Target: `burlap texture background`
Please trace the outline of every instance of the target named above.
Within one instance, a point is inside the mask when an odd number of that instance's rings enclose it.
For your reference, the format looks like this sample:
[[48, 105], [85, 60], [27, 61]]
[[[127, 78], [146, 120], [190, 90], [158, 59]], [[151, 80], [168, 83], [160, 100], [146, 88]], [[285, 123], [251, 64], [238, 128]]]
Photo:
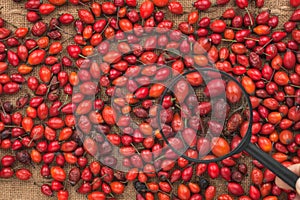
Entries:
[[[40, 191], [40, 187], [34, 185], [34, 181], [39, 184], [49, 182], [49, 180], [41, 179], [39, 174], [40, 166], [36, 166], [35, 169], [31, 167], [31, 171], [33, 172], [33, 179], [25, 182], [23, 181], [19, 181], [15, 178], [6, 180], [0, 179], [0, 183], [1, 187], [0, 192], [0, 200], [7, 200], [9, 199], [22, 200], [56, 199], [54, 197], [50, 198], [44, 196]], [[0, 0], [0, 7], [2, 7], [0, 17], [17, 26], [32, 26], [25, 19], [26, 11], [21, 7], [24, 7], [24, 2], [20, 3], [16, 3], [11, 0]], [[249, 9], [251, 13], [258, 13], [259, 11], [269, 9], [272, 14], [279, 16], [280, 22], [278, 28], [281, 28], [283, 23], [288, 20], [293, 10], [289, 6], [288, 0], [265, 0], [265, 6], [260, 9], [255, 8], [255, 4], [252, 0]], [[56, 17], [65, 12], [74, 14], [75, 18], [77, 17], [77, 10], [80, 6], [73, 6], [69, 4], [56, 9], [50, 16], [41, 16], [47, 23], [51, 17]], [[230, 7], [234, 7], [234, 0], [231, 0], [230, 4], [226, 6], [216, 8], [216, 7], [211, 8], [208, 12], [201, 12], [200, 17], [208, 16], [212, 18], [217, 18], [221, 16], [224, 10]], [[227, 193], [226, 182], [220, 179], [215, 180], [210, 180], [212, 184], [217, 187], [217, 194]], [[130, 183], [126, 188], [125, 192], [122, 196], [118, 196], [118, 199], [125, 199], [123, 200], [135, 199], [135, 190]], [[85, 195], [80, 195], [75, 192], [78, 186], [73, 187], [66, 185], [70, 193], [70, 199], [85, 199]], [[166, 19], [171, 19], [177, 23], [187, 19], [187, 15], [179, 16], [175, 16], [167, 13]], [[192, 4], [194, 0], [180, 0], [184, 7], [184, 10], [187, 12], [193, 9]], [[247, 194], [250, 186], [249, 177], [245, 177], [243, 181], [243, 186]], [[16, 95], [12, 96], [0, 96], [1, 100], [12, 100], [14, 104], [14, 100], [19, 96]], [[240, 161], [247, 163], [250, 171], [252, 167], [251, 162], [251, 158], [245, 157]], [[64, 26], [63, 29], [70, 33], [73, 33], [73, 25], [68, 26]], [[0, 158], [4, 155], [12, 152], [0, 150]], [[28, 92], [27, 88], [24, 88], [18, 95]], [[70, 37], [66, 34], [63, 34], [63, 40]], [[36, 74], [37, 68], [36, 70], [29, 75]], [[244, 12], [237, 8], [237, 12]], [[14, 166], [15, 170], [21, 166]], [[137, 0], [140, 4], [142, 0]], [[13, 68], [11, 72], [16, 71]], [[5, 25], [9, 27], [11, 25]], [[281, 199], [285, 199], [283, 196]]]

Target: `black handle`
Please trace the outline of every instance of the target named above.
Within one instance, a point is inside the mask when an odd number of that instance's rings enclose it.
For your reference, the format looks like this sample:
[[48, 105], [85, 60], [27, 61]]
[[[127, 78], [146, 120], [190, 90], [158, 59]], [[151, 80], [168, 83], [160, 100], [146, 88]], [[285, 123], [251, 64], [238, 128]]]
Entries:
[[294, 173], [285, 167], [280, 163], [271, 157], [271, 156], [264, 152], [255, 145], [251, 143], [250, 143], [246, 146], [245, 151], [247, 152], [253, 157], [257, 160], [267, 168], [275, 174], [287, 184], [294, 189], [297, 181], [299, 177]]

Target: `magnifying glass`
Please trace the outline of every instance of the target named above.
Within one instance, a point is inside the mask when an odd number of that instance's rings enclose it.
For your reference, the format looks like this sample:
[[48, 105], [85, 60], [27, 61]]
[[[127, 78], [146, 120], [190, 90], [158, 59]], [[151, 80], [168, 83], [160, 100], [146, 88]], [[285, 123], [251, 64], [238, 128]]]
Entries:
[[[177, 112], [181, 117], [181, 123], [179, 128], [174, 133], [167, 135], [161, 131], [162, 138], [171, 150], [181, 157], [196, 163], [208, 163], [220, 161], [235, 154], [245, 151], [265, 166], [290, 186], [295, 189], [296, 182], [299, 177], [252, 143], [250, 141], [252, 133], [252, 108], [249, 96], [239, 81], [232, 76], [224, 72], [211, 68], [199, 68], [188, 71], [181, 75], [174, 78], [172, 82], [167, 86], [160, 99], [158, 104], [163, 105], [163, 100], [166, 95], [170, 95], [177, 99]], [[162, 119], [160, 113], [164, 110], [161, 105], [157, 115], [160, 131], [166, 123]], [[245, 120], [249, 123], [247, 131], [241, 135], [240, 126]], [[190, 100], [191, 96], [198, 101], [193, 103]], [[194, 78], [197, 77], [197, 82]]]

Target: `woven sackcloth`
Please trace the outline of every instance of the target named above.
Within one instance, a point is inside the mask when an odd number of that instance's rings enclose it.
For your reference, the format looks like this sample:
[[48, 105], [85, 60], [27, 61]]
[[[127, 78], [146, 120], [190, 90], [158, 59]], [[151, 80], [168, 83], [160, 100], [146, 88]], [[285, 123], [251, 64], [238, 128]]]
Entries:
[[[15, 178], [7, 179], [9, 180], [0, 179], [0, 200], [32, 200], [51, 199], [55, 199], [55, 197], [48, 198], [42, 194], [38, 185], [45, 183], [50, 182], [50, 180], [42, 179], [40, 175], [40, 165], [34, 167], [29, 167], [33, 174], [33, 178], [28, 181], [20, 181]], [[24, 2], [16, 3], [12, 0], [0, 0], [0, 7], [2, 7], [0, 17], [4, 18], [7, 21], [19, 27], [21, 26], [26, 27], [33, 26], [25, 20], [26, 10], [24, 10]], [[272, 15], [277, 15], [280, 20], [278, 27], [283, 28], [282, 24], [287, 21], [291, 14], [293, 9], [289, 5], [288, 0], [265, 0], [265, 4], [263, 8], [255, 8], [255, 1], [251, 1], [249, 8], [250, 12], [255, 14], [263, 10], [267, 10], [269, 9]], [[213, 7], [208, 10], [208, 12], [201, 12], [200, 17], [208, 16], [212, 18], [218, 18], [222, 15], [223, 11], [230, 7], [236, 8], [237, 12], [245, 12], [235, 7], [234, 0], [232, 0], [228, 5], [221, 7]], [[49, 16], [42, 16], [43, 20], [47, 23], [51, 17], [56, 17], [63, 13], [67, 12], [73, 14], [77, 18], [77, 9], [82, 6], [75, 6], [68, 4], [58, 8]], [[217, 195], [227, 192], [226, 182], [220, 178], [214, 180], [210, 180], [210, 184], [217, 186]], [[135, 199], [135, 195], [136, 193], [131, 183], [126, 188], [125, 193], [117, 198], [127, 200]], [[80, 195], [76, 193], [77, 186], [72, 187], [69, 185], [66, 186], [70, 193], [70, 199], [75, 200], [86, 199], [85, 195]], [[5, 96], [5, 95], [0, 96], [1, 100], [11, 100], [15, 105], [15, 100], [21, 95], [30, 92], [24, 85], [21, 92], [16, 95]], [[180, 22], [187, 20], [187, 14], [180, 16], [175, 16], [169, 13], [165, 17], [174, 21], [176, 25]], [[192, 4], [193, 0], [178, 0], [183, 4], [185, 13], [189, 12], [193, 9]], [[242, 184], [247, 195], [249, 190], [251, 181], [249, 176], [246, 176], [242, 182]], [[239, 161], [247, 164], [249, 168], [247, 172], [251, 172], [252, 166], [250, 157], [244, 157]], [[64, 30], [69, 33], [75, 33], [72, 25], [69, 26], [63, 26]], [[14, 154], [14, 152], [0, 150], [0, 158], [6, 154]], [[70, 37], [68, 34], [63, 34], [63, 38], [62, 41]], [[36, 67], [34, 71], [29, 75], [36, 75], [38, 67]], [[19, 164], [13, 168], [16, 169], [23, 166]], [[12, 73], [16, 71], [15, 69], [11, 69], [9, 73]], [[14, 28], [10, 25], [5, 25], [13, 30]], [[64, 42], [65, 47], [69, 42]], [[137, 0], [140, 4], [142, 0]], [[280, 199], [285, 199], [285, 197], [281, 197]], [[35, 181], [37, 185], [33, 185]], [[46, 0], [43, 1], [45, 4]]]

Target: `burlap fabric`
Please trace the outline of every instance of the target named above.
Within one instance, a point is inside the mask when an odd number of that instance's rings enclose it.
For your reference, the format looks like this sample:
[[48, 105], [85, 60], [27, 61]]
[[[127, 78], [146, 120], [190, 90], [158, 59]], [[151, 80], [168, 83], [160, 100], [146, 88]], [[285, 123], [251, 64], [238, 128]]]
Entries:
[[[39, 172], [40, 170], [40, 166], [35, 166], [30, 168], [33, 173], [33, 179], [25, 182], [23, 181], [19, 181], [15, 178], [6, 180], [0, 179], [1, 190], [0, 191], [0, 200], [7, 200], [9, 199], [22, 200], [56, 199], [54, 197], [50, 198], [43, 195], [40, 191], [40, 187], [34, 184], [35, 181], [39, 185], [51, 181], [49, 180], [40, 178]], [[23, 8], [24, 3], [16, 3], [11, 0], [0, 0], [0, 7], [2, 7], [0, 17], [17, 26], [32, 26], [26, 20], [25, 16], [26, 12]], [[258, 13], [259, 11], [269, 9], [271, 13], [278, 16], [280, 20], [278, 28], [281, 28], [283, 23], [288, 20], [293, 10], [289, 6], [288, 0], [265, 0], [265, 6], [260, 9], [255, 8], [255, 4], [252, 0], [249, 7], [250, 13]], [[47, 23], [51, 17], [56, 17], [65, 12], [72, 13], [76, 18], [78, 6], [73, 6], [69, 4], [56, 9], [50, 16], [41, 16]], [[207, 12], [201, 12], [200, 17], [208, 16], [212, 18], [216, 18], [220, 17], [224, 10], [230, 7], [234, 7], [234, 0], [233, 0], [225, 7], [212, 8]], [[217, 186], [217, 194], [227, 193], [226, 182], [220, 178], [215, 180], [210, 180], [211, 184]], [[131, 183], [126, 188], [125, 193], [117, 198], [126, 200], [135, 199], [135, 191]], [[80, 195], [75, 192], [78, 186], [72, 187], [67, 184], [66, 186], [70, 193], [70, 199], [85, 199], [85, 195]], [[29, 91], [24, 87], [18, 95], [10, 96], [0, 96], [1, 100], [11, 100], [14, 104], [17, 97]], [[187, 15], [177, 16], [168, 13], [166, 17], [167, 19], [171, 19], [177, 23], [187, 19]], [[190, 12], [193, 8], [192, 6], [193, 0], [179, 0], [183, 5], [186, 12]], [[247, 194], [249, 190], [250, 184], [249, 176], [246, 176], [243, 181], [242, 184]], [[243, 157], [240, 162], [248, 163], [249, 171], [250, 173], [252, 166], [250, 157]], [[73, 27], [71, 26], [64, 26], [63, 29], [69, 33], [73, 33]], [[0, 150], [0, 157], [6, 154], [13, 153], [13, 152]], [[63, 34], [63, 38], [62, 41], [70, 37], [68, 34]], [[36, 68], [30, 75], [36, 74], [38, 66]], [[14, 166], [15, 169], [19, 169], [22, 165]], [[73, 40], [68, 41], [63, 44], [66, 45]], [[11, 69], [10, 73], [15, 72], [15, 69]], [[244, 11], [236, 9], [239, 13]], [[140, 4], [143, 0], [138, 0]], [[285, 199], [285, 197], [281, 197], [280, 199]]]

